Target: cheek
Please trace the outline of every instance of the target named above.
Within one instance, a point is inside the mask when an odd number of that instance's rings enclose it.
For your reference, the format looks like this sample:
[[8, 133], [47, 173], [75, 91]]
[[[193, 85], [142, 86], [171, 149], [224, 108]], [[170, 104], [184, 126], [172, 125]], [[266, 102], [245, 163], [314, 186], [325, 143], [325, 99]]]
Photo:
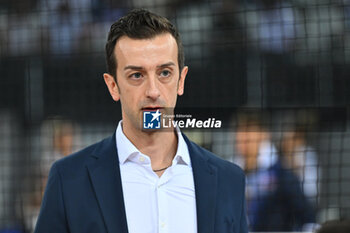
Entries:
[[126, 95], [127, 92], [125, 90], [121, 96], [120, 94], [120, 100], [122, 108], [126, 113], [130, 114], [135, 106], [134, 106], [135, 104], [133, 103], [133, 99], [130, 95]]
[[177, 97], [179, 88], [180, 86], [179, 87], [180, 83], [177, 81], [179, 80], [175, 80], [173, 86], [172, 87], [172, 91], [171, 91], [173, 95], [173, 96]]
[[165, 100], [169, 103], [175, 101], [176, 101], [177, 93], [177, 85], [175, 85], [172, 83], [167, 83], [165, 84], [161, 84], [160, 86], [161, 94], [161, 98]]
[[171, 105], [175, 107], [175, 105], [177, 101], [177, 89], [173, 89], [170, 93], [172, 94], [169, 94], [169, 100], [171, 101]]
[[243, 154], [244, 154], [243, 151], [244, 153], [244, 148], [241, 143], [242, 142], [236, 142], [236, 149], [238, 153]]

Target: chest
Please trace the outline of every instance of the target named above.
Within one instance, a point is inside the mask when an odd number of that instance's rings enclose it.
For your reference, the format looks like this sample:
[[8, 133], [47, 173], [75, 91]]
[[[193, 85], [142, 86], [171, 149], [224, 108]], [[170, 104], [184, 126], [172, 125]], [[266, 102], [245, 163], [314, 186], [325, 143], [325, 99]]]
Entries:
[[159, 178], [150, 168], [136, 165], [130, 164], [121, 167], [121, 177], [127, 222], [130, 233], [137, 232], [190, 232], [197, 232], [196, 198], [192, 171], [190, 167], [181, 165], [168, 168]]

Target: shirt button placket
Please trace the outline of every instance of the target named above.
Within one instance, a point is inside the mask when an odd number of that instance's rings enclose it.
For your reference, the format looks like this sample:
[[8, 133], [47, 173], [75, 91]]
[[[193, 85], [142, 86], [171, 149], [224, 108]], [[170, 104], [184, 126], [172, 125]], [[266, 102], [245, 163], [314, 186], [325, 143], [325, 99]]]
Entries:
[[167, 209], [165, 195], [163, 191], [162, 183], [158, 182], [157, 187], [158, 205], [158, 214], [159, 212], [158, 218], [158, 222], [159, 224], [158, 229], [159, 233], [163, 233], [167, 232], [166, 229], [165, 215], [167, 212], [166, 207]]

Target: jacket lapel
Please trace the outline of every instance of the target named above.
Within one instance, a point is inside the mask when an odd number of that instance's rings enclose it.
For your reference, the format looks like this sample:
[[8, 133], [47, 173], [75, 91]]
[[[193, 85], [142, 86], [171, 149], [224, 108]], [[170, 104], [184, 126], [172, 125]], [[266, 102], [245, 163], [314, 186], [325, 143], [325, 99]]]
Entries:
[[196, 201], [197, 211], [197, 220], [198, 232], [203, 233], [214, 233], [215, 213], [216, 209], [217, 179], [217, 168], [213, 165], [209, 163], [209, 157], [204, 155], [207, 152], [190, 142], [187, 137], [183, 135], [188, 147], [191, 159], [192, 166], [195, 186]]
[[115, 134], [111, 137], [106, 139], [100, 143], [100, 146], [95, 149], [92, 155], [94, 157], [95, 161], [88, 165], [88, 169], [92, 185], [96, 195], [105, 223], [107, 229], [109, 233], [128, 233], [123, 195], [122, 188], [118, 156], [117, 153], [115, 139]]

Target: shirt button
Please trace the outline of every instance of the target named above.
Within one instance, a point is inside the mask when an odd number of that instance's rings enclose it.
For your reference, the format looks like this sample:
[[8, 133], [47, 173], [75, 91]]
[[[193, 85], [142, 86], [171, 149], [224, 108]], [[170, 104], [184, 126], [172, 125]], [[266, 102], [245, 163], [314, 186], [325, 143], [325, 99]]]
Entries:
[[165, 223], [163, 221], [161, 224], [161, 228], [164, 228], [165, 227]]
[[140, 156], [139, 159], [140, 162], [144, 162], [145, 160], [146, 159], [142, 156]]

